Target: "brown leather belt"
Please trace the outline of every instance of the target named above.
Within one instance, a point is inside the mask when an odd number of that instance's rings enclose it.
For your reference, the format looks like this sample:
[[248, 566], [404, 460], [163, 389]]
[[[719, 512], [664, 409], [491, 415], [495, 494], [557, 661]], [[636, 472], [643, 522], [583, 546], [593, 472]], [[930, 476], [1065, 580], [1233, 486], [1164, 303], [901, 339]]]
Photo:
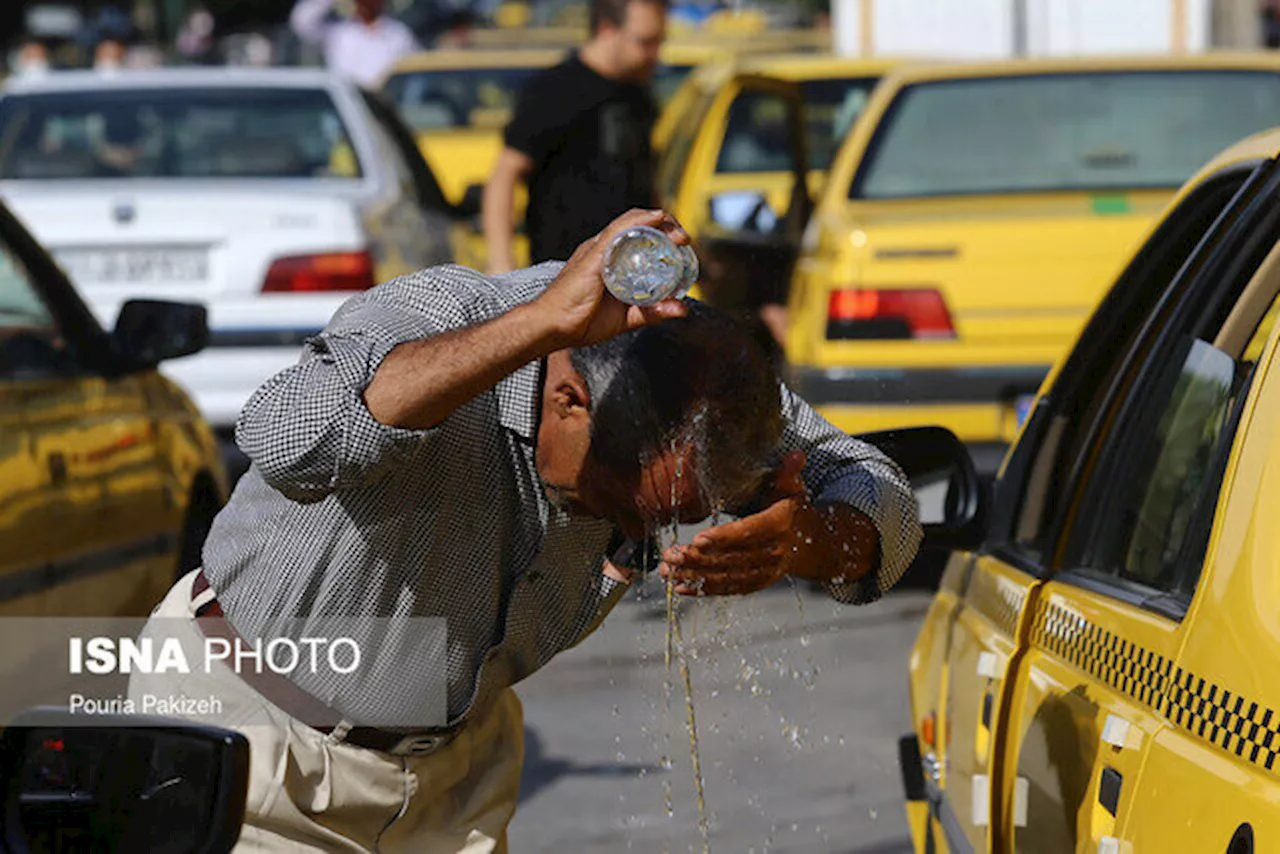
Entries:
[[[268, 669], [263, 671], [235, 672], [238, 677], [262, 696], [292, 717], [325, 734], [332, 734], [342, 721], [342, 715], [300, 688], [287, 678]], [[362, 726], [349, 727], [341, 738], [342, 742], [382, 752], [400, 755], [427, 755], [452, 740], [460, 729], [413, 732], [402, 732]], [[211, 598], [196, 608], [196, 624], [207, 637], [221, 638], [233, 643], [243, 641], [227, 619], [217, 598]], [[212, 586], [201, 570], [195, 578], [192, 589], [193, 601]]]

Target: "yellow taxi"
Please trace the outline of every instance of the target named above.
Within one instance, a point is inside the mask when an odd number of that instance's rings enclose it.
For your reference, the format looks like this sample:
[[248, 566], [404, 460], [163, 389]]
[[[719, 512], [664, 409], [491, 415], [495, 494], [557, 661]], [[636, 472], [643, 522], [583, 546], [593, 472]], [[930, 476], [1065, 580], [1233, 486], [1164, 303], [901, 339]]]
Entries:
[[227, 494], [227, 482], [214, 435], [186, 394], [154, 369], [160, 361], [196, 352], [208, 339], [204, 307], [151, 301], [126, 302], [113, 333], [103, 332], [60, 269], [4, 206], [0, 204], [0, 616], [146, 616], [183, 571], [198, 565], [205, 534]]
[[1049, 368], [1061, 355], [1113, 276], [1177, 189], [1201, 163], [1233, 141], [1271, 125], [1280, 115], [1280, 59], [1267, 55], [1214, 55], [1014, 61], [903, 66], [879, 86], [833, 162], [821, 199], [805, 233], [789, 292], [785, 351], [794, 386], [835, 424], [850, 433], [930, 423], [946, 426], [975, 449], [981, 470], [993, 473]]
[[[1185, 185], [1115, 280], [1069, 352], [1048, 377], [1000, 473], [982, 530], [953, 553], [909, 659], [911, 732], [900, 745], [913, 841], [918, 852], [1262, 852], [1280, 845], [1280, 610], [1276, 606], [1280, 574], [1280, 357], [1280, 134], [1279, 130], [1251, 137], [1222, 153]], [[1195, 125], [1229, 122], [1230, 108], [1212, 104], [1196, 110]], [[1247, 100], [1260, 109], [1275, 109], [1255, 91]], [[1232, 71], [1236, 84], [1247, 89], [1247, 72]]]

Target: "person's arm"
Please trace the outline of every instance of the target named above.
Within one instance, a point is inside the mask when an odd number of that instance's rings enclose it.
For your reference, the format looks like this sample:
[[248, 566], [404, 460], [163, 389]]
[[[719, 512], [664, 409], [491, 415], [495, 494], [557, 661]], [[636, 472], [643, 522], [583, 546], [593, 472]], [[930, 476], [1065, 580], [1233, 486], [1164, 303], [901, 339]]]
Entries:
[[406, 460], [450, 415], [521, 366], [555, 350], [597, 342], [633, 328], [684, 314], [684, 305], [673, 299], [648, 309], [626, 306], [606, 294], [601, 278], [603, 247], [616, 231], [641, 224], [665, 227], [679, 243], [689, 240], [672, 219], [659, 212], [633, 211], [615, 220], [603, 234], [586, 242], [538, 297], [495, 318], [478, 303], [495, 287], [490, 281], [460, 282], [457, 269], [446, 275], [408, 277], [374, 289], [347, 302], [322, 334], [309, 341], [301, 361], [268, 381], [247, 403], [237, 425], [236, 440], [267, 482], [287, 497], [300, 502], [317, 502], [338, 489], [365, 484]]
[[303, 41], [310, 44], [322, 44], [328, 27], [328, 19], [332, 12], [334, 0], [298, 0], [290, 13], [290, 25], [295, 34]]
[[787, 573], [821, 582], [836, 600], [853, 605], [874, 601], [897, 582], [916, 555], [922, 535], [914, 493], [901, 469], [879, 450], [838, 430], [786, 387], [782, 389], [783, 412], [787, 422], [783, 440], [784, 462], [776, 477], [771, 503], [762, 511], [699, 533], [688, 547], [674, 547], [665, 553], [662, 575], [675, 577], [678, 593], [710, 595], [747, 593], [766, 588]]
[[513, 246], [514, 224], [514, 202], [517, 183], [526, 180], [533, 166], [533, 159], [524, 153], [508, 147], [501, 151], [493, 172], [484, 188], [482, 207], [482, 222], [487, 251], [488, 269], [490, 273], [504, 273], [516, 268]]

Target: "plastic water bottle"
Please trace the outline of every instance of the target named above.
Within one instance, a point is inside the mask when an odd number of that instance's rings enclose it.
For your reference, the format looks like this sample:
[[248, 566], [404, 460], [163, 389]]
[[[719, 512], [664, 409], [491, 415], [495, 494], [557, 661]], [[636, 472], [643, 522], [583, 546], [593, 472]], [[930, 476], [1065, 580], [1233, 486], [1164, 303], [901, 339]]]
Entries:
[[620, 233], [605, 250], [603, 278], [608, 291], [622, 302], [639, 306], [653, 305], [665, 299], [683, 297], [697, 280], [699, 270], [696, 255], [689, 245], [677, 245], [661, 230], [647, 226], [637, 226]]

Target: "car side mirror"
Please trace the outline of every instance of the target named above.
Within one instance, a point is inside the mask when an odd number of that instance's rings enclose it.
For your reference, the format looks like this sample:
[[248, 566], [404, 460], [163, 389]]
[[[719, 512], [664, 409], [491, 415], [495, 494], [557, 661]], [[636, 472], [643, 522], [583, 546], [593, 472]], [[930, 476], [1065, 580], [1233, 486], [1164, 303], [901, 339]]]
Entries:
[[75, 850], [159, 852], [163, 854], [224, 854], [234, 847], [244, 818], [249, 776], [249, 747], [244, 735], [217, 727], [128, 715], [95, 715], [90, 727], [83, 716], [61, 709], [40, 708], [23, 712], [0, 734], [0, 780], [4, 794], [1, 849], [16, 854]]
[[987, 486], [978, 474], [968, 449], [952, 432], [942, 427], [931, 426], [864, 434], [856, 437], [877, 447], [901, 467], [911, 483], [919, 505], [924, 538], [921, 548], [963, 551], [977, 550], [985, 539], [988, 505]]
[[130, 300], [121, 308], [112, 336], [118, 352], [135, 366], [154, 366], [162, 361], [196, 353], [209, 345], [209, 335], [206, 308], [202, 305], [148, 300]]
[[710, 220], [726, 232], [760, 235], [773, 234], [777, 231], [780, 219], [770, 204], [765, 194], [751, 190], [722, 192], [712, 197], [708, 203]]
[[458, 217], [462, 219], [473, 219], [479, 217], [482, 211], [484, 186], [480, 184], [472, 184], [467, 187], [461, 200], [456, 207]]

